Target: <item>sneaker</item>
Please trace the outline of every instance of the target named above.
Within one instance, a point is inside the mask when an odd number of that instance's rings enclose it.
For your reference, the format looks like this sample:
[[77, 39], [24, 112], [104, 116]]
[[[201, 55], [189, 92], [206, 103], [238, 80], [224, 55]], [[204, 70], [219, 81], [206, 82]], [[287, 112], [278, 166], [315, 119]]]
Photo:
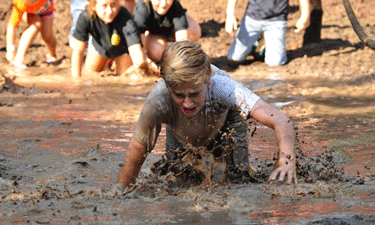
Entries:
[[11, 66], [12, 65], [20, 69], [26, 69], [27, 67], [27, 65], [23, 62], [19, 62], [21, 63], [16, 62], [12, 61], [14, 62], [11, 62]]
[[57, 61], [56, 57], [51, 56], [47, 56], [46, 61], [47, 64], [51, 64], [56, 62]]

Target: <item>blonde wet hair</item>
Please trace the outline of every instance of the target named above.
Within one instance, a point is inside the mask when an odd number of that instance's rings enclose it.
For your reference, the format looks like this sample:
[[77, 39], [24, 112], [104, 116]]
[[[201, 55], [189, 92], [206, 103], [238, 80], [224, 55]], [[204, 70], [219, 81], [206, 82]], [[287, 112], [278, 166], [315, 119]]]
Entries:
[[193, 82], [198, 83], [208, 83], [211, 78], [211, 58], [204, 52], [199, 43], [188, 41], [179, 41], [171, 44], [165, 49], [162, 55], [160, 63], [160, 73], [162, 78], [166, 81], [167, 85], [171, 87], [185, 83], [189, 83]]

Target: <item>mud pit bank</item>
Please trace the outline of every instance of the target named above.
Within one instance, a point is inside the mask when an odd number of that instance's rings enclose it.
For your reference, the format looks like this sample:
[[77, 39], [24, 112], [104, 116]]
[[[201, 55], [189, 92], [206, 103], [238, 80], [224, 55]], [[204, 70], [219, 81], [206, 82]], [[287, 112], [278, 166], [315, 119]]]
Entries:
[[[269, 102], [293, 117], [296, 125], [299, 168], [298, 176], [300, 184], [296, 186], [260, 183], [210, 185], [206, 183], [198, 186], [184, 186], [171, 176], [157, 176], [149, 170], [163, 153], [165, 136], [164, 129], [153, 154], [148, 157], [133, 191], [125, 196], [113, 196], [110, 191], [115, 180], [139, 112], [147, 94], [155, 83], [155, 79], [146, 80], [133, 83], [113, 77], [102, 77], [84, 80], [78, 83], [67, 78], [64, 83], [47, 82], [49, 77], [51, 81], [65, 78], [64, 72], [56, 71], [42, 82], [30, 75], [13, 81], [24, 88], [15, 93], [5, 90], [0, 93], [1, 133], [0, 158], [1, 172], [0, 198], [2, 211], [1, 223], [58, 223], [119, 224], [123, 223], [136, 224], [154, 223], [203, 224], [211, 223], [218, 224], [288, 224], [292, 223], [313, 224], [370, 224], [374, 221], [375, 181], [372, 160], [374, 117], [367, 113], [351, 115], [344, 109], [339, 117], [321, 115], [316, 108], [323, 105], [315, 98], [307, 99], [296, 91], [297, 84], [284, 80], [267, 79], [247, 80], [242, 78], [242, 83], [252, 89]], [[262, 181], [266, 180], [272, 168], [276, 142], [272, 139], [273, 131], [253, 122], [250, 134], [252, 165], [259, 170], [257, 178]], [[291, 92], [295, 95], [284, 95]]]

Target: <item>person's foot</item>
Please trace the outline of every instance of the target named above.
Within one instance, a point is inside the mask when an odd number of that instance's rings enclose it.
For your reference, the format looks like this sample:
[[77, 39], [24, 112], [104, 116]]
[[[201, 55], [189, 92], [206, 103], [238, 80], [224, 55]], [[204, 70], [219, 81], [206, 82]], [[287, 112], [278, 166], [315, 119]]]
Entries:
[[56, 62], [57, 61], [56, 57], [51, 56], [47, 56], [46, 61], [47, 64], [52, 64]]
[[15, 61], [11, 62], [11, 64], [12, 65], [20, 69], [26, 69], [27, 67], [27, 65], [23, 62], [18, 62]]

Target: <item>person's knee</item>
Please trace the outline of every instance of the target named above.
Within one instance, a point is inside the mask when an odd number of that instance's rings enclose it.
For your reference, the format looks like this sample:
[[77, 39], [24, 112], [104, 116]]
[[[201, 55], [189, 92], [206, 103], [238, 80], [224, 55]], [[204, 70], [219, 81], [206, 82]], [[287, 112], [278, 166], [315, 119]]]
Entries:
[[191, 28], [188, 28], [188, 30], [189, 40], [193, 42], [196, 42], [201, 38], [202, 34], [201, 28], [199, 24], [195, 24], [197, 25]]
[[37, 21], [31, 24], [30, 25], [28, 29], [33, 29], [37, 32], [41, 32], [42, 30], [42, 25], [40, 21]]
[[149, 42], [146, 48], [148, 57], [153, 61], [158, 62], [162, 59], [161, 58], [162, 54], [166, 47], [167, 47], [168, 43], [163, 41], [159, 41], [157, 42]]
[[267, 56], [265, 59], [265, 63], [270, 66], [280, 66], [285, 65], [287, 61], [286, 57], [278, 58], [267, 59]]

